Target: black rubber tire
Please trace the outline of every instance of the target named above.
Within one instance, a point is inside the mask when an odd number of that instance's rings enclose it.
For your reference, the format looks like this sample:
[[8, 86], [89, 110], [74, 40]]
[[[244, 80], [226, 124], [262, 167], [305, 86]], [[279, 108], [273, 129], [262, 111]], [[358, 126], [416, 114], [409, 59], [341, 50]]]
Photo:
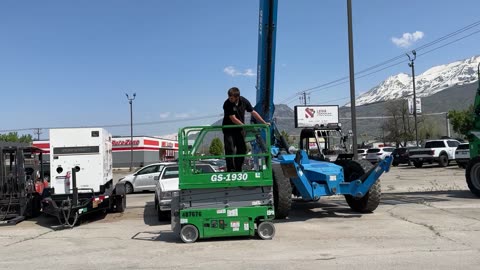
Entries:
[[193, 243], [197, 240], [199, 236], [199, 232], [196, 226], [190, 224], [186, 224], [188, 225], [183, 226], [180, 232], [180, 236], [181, 240], [185, 243]]
[[467, 165], [466, 170], [466, 178], [467, 184], [471, 192], [475, 195], [479, 197], [480, 197], [480, 157], [476, 157], [472, 159], [471, 159]]
[[275, 227], [273, 223], [268, 221], [265, 221], [258, 224], [257, 229], [257, 234], [261, 239], [266, 240], [270, 240], [274, 237], [275, 233]]
[[125, 212], [126, 208], [126, 196], [117, 196], [115, 200], [116, 205], [115, 210], [117, 213], [121, 213]]
[[292, 198], [291, 200], [292, 194], [292, 187], [290, 181], [290, 179], [284, 176], [282, 169], [280, 164], [272, 164], [273, 182], [274, 207], [275, 211], [275, 219], [285, 219], [288, 215], [291, 208]]
[[449, 162], [448, 161], [448, 156], [445, 154], [441, 154], [439, 157], [439, 165], [442, 167], [447, 167]]
[[395, 167], [399, 165], [399, 163], [397, 162], [393, 162], [392, 165], [393, 166]]
[[[380, 179], [376, 179], [378, 180], [373, 184], [368, 192], [361, 198], [357, 198], [351, 195], [345, 195], [346, 200], [351, 209], [354, 211], [362, 213], [370, 213], [374, 211], [378, 206], [380, 202], [381, 198], [381, 190]], [[344, 169], [344, 177], [346, 182], [350, 182], [360, 178], [374, 166], [370, 162], [363, 160], [356, 161], [348, 160], [342, 166]]]
[[417, 168], [422, 168], [423, 166], [423, 162], [419, 161], [413, 161], [414, 166]]
[[128, 182], [126, 182], [125, 185], [125, 194], [132, 194], [134, 191], [132, 184]]
[[25, 214], [26, 218], [33, 218], [38, 217], [41, 213], [41, 202], [42, 198], [41, 197], [38, 193], [34, 193], [30, 198], [27, 203]]
[[157, 215], [158, 221], [168, 221], [169, 219], [169, 217], [170, 211], [161, 211], [159, 206], [157, 206]]

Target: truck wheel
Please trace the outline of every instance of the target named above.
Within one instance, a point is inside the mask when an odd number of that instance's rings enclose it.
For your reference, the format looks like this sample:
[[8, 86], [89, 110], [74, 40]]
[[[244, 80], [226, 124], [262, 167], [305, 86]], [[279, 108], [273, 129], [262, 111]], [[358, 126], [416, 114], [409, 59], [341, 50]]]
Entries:
[[419, 161], [413, 161], [414, 166], [417, 168], [422, 168], [423, 164], [423, 162]]
[[444, 167], [448, 166], [448, 156], [444, 154], [441, 154], [439, 157], [439, 165], [442, 167]]
[[[365, 213], [369, 213], [374, 211], [378, 206], [380, 202], [381, 196], [381, 192], [380, 179], [376, 179], [378, 180], [373, 184], [368, 192], [361, 198], [357, 198], [351, 195], [345, 195], [346, 200], [351, 209], [357, 212]], [[347, 161], [344, 167], [344, 177], [346, 182], [350, 182], [359, 179], [373, 167], [371, 163], [363, 160], [355, 161]]]
[[160, 209], [160, 205], [158, 205], [156, 206], [157, 214], [158, 221], [165, 221], [169, 219], [169, 213], [171, 212], [167, 211], [161, 211]]
[[125, 211], [126, 207], [126, 196], [117, 196], [115, 200], [116, 206], [116, 212], [119, 213], [123, 213]]
[[480, 157], [476, 157], [472, 159], [471, 159], [467, 165], [466, 170], [466, 178], [467, 184], [471, 192], [477, 196], [480, 197]]
[[281, 168], [280, 164], [272, 164], [273, 182], [273, 191], [274, 199], [275, 219], [284, 219], [288, 216], [291, 206], [292, 187], [289, 178], [285, 177]]
[[260, 238], [264, 240], [270, 240], [274, 237], [275, 233], [275, 227], [273, 223], [272, 222], [264, 221], [259, 224], [257, 228], [257, 233]]
[[180, 236], [181, 240], [185, 243], [193, 243], [198, 239], [199, 235], [198, 228], [197, 230], [196, 226], [188, 224], [188, 225], [183, 226], [180, 232]]

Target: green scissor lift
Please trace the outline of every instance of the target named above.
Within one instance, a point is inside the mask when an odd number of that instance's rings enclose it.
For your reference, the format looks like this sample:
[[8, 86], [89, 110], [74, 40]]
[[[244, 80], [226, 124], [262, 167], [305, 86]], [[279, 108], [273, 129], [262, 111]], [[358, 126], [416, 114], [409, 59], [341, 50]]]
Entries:
[[[269, 128], [265, 125], [242, 125], [246, 135], [244, 140], [251, 145], [251, 153], [247, 155], [213, 156], [199, 154], [202, 149], [207, 149], [212, 139], [216, 137], [223, 138], [222, 129], [231, 128], [238, 128], [238, 126], [207, 126], [187, 127], [180, 130], [178, 139], [179, 143], [179, 192], [173, 193], [172, 206], [172, 230], [179, 235], [183, 242], [194, 243], [197, 239], [219, 237], [244, 236], [252, 236], [256, 234], [263, 239], [272, 239], [275, 233], [275, 228], [271, 220], [275, 218], [273, 199], [273, 191], [272, 170], [270, 154]], [[233, 157], [243, 156], [247, 159], [254, 161], [252, 167], [244, 168], [243, 172], [225, 172], [205, 173], [195, 170], [197, 164], [206, 159]], [[189, 144], [193, 139], [193, 145]], [[265, 142], [263, 138], [268, 138]]]

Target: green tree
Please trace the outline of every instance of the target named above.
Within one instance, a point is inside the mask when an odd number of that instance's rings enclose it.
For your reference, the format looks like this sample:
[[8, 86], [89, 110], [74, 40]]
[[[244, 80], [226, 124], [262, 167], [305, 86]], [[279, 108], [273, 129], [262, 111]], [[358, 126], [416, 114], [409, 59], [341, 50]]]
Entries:
[[26, 134], [19, 136], [17, 132], [10, 132], [6, 134], [0, 134], [0, 141], [11, 142], [12, 142], [31, 143], [33, 140], [32, 135], [28, 134]]
[[293, 141], [291, 136], [289, 135], [287, 131], [283, 130], [282, 129], [281, 134], [286, 140], [289, 145], [293, 145]]
[[473, 116], [473, 105], [471, 105], [468, 109], [459, 111], [453, 110], [448, 112], [448, 116], [452, 125], [453, 129], [456, 133], [464, 135], [465, 137], [467, 136], [469, 131], [473, 128], [474, 121]]
[[218, 137], [215, 137], [211, 142], [209, 149], [209, 153], [212, 155], [222, 155], [224, 151], [223, 143], [221, 141]]

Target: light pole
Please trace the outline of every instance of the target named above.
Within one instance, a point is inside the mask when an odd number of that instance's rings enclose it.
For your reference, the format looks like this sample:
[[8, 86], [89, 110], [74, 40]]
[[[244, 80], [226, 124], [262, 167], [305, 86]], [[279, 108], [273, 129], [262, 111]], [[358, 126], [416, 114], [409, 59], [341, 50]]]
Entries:
[[416, 58], [416, 51], [414, 50], [412, 50], [413, 59], [408, 53], [406, 54], [409, 59], [410, 62], [407, 64], [411, 67], [412, 71], [413, 89], [413, 106], [415, 134], [416, 145], [418, 148], [418, 137], [417, 122], [417, 118], [416, 99], [415, 78], [414, 62]]
[[136, 95], [136, 93], [134, 93], [132, 98], [131, 99], [127, 93], [126, 96], [129, 102], [130, 108], [130, 132], [131, 138], [130, 142], [131, 150], [130, 171], [132, 171], [133, 165], [133, 115], [132, 108], [133, 100], [135, 99]]
[[353, 38], [352, 15], [352, 5], [351, 0], [347, 0], [347, 12], [348, 36], [349, 58], [349, 68], [350, 74], [349, 72], [350, 84], [350, 97], [351, 111], [352, 131], [353, 135], [352, 139], [353, 149], [353, 155], [354, 153], [353, 159], [356, 160], [358, 159], [357, 154], [357, 139], [356, 116], [355, 94], [354, 67], [354, 57]]

